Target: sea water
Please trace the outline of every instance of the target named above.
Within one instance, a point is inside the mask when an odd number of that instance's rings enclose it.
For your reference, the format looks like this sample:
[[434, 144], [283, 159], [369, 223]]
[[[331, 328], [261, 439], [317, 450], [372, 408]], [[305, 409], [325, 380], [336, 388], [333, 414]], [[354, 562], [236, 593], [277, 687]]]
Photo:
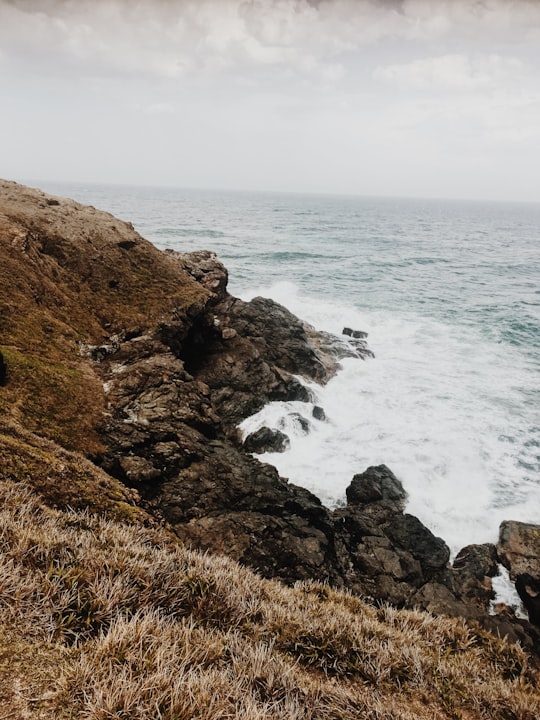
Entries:
[[[286, 428], [292, 442], [289, 451], [261, 456], [292, 482], [309, 488], [331, 507], [344, 502], [346, 488], [354, 474], [381, 462], [389, 466], [408, 490], [408, 509], [456, 551], [471, 542], [496, 542], [500, 521], [510, 519], [540, 524], [540, 205], [206, 191], [42, 183], [42, 188], [109, 211], [133, 223], [139, 232], [158, 246], [185, 252], [204, 248], [215, 251], [230, 271], [229, 291], [246, 299], [261, 295], [273, 298], [314, 326], [340, 335], [344, 326], [367, 332], [374, 359], [344, 359], [340, 372], [324, 387], [312, 385], [317, 405], [324, 407], [326, 422], [310, 417], [312, 407], [299, 403], [272, 403], [242, 425], [246, 433], [264, 425]], [[311, 430], [307, 435], [289, 417], [296, 410], [310, 419]]]

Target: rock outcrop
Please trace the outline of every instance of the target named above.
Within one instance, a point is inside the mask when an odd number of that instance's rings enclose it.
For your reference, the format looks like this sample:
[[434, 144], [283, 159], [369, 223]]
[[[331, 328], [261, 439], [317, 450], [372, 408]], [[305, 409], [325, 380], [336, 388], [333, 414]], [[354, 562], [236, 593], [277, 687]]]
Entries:
[[[447, 544], [405, 511], [406, 495], [401, 483], [384, 464], [355, 476], [347, 491], [347, 505], [330, 512], [313, 494], [282, 479], [275, 468], [251, 456], [249, 442], [244, 448], [236, 426], [271, 400], [314, 401], [303, 379], [324, 384], [337, 370], [340, 356], [370, 357], [363, 332], [352, 332], [345, 341], [320, 333], [271, 300], [258, 297], [248, 303], [227, 294], [227, 271], [212, 253], [161, 252], [138, 235], [130, 225], [92, 208], [3, 181], [0, 185], [0, 252], [7, 279], [0, 290], [0, 407], [7, 427], [22, 426], [71, 450], [82, 451], [109, 477], [121, 481], [149, 516], [165, 522], [183, 542], [199, 549], [228, 555], [270, 577], [278, 577], [289, 583], [310, 578], [348, 588], [373, 600], [478, 620], [501, 632], [502, 625], [488, 619], [492, 577], [496, 572], [494, 546], [471, 546], [460, 553], [451, 568]], [[537, 569], [518, 570], [507, 560], [528, 595], [534, 598]], [[508, 556], [517, 554], [512, 544], [504, 541]], [[317, 422], [325, 419], [320, 407], [312, 415]], [[532, 619], [538, 607], [530, 600]]]
[[540, 525], [510, 521], [501, 523], [497, 549], [500, 560], [509, 571], [511, 579], [515, 581], [517, 591], [524, 605], [528, 612], [530, 621], [540, 627]]

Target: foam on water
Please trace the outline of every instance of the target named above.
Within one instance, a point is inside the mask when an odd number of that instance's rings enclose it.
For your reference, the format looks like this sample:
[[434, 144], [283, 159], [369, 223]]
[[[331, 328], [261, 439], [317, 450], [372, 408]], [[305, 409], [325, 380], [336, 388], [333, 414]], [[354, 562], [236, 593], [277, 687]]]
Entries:
[[284, 429], [292, 438], [289, 451], [264, 455], [263, 459], [275, 465], [283, 476], [314, 491], [328, 505], [343, 503], [345, 490], [353, 475], [374, 464], [386, 463], [402, 481], [409, 494], [408, 511], [418, 516], [434, 533], [443, 537], [455, 551], [471, 542], [496, 541], [499, 523], [505, 518], [537, 523], [540, 513], [540, 486], [527, 468], [536, 464], [535, 446], [530, 444], [534, 409], [524, 412], [519, 386], [531, 370], [518, 352], [483, 338], [470, 327], [452, 326], [407, 312], [364, 311], [300, 294], [294, 285], [284, 282], [244, 293], [244, 299], [260, 294], [272, 297], [315, 326], [340, 335], [344, 325], [369, 332], [368, 344], [377, 357], [367, 360], [345, 359], [341, 370], [325, 387], [311, 386], [328, 419], [325, 423], [311, 418], [311, 432], [306, 435], [290, 418], [294, 411], [309, 417], [313, 408], [300, 403], [273, 403], [243, 423], [242, 428], [246, 434], [264, 425]]

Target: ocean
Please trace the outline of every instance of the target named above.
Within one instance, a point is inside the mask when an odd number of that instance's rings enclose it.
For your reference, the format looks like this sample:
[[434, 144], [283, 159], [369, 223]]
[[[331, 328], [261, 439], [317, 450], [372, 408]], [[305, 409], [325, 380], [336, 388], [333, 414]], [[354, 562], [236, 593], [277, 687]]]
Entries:
[[309, 412], [301, 403], [273, 403], [242, 424], [245, 433], [264, 425], [285, 427], [291, 438], [291, 448], [283, 454], [265, 454], [261, 459], [275, 465], [282, 476], [313, 491], [330, 507], [345, 502], [345, 489], [354, 475], [375, 464], [387, 464], [404, 484], [409, 496], [407, 509], [447, 542], [454, 553], [468, 543], [496, 542], [502, 519], [540, 523], [540, 205], [453, 201], [142, 188], [40, 182], [40, 188], [103, 209], [132, 222], [138, 231], [157, 246], [185, 252], [200, 249], [214, 250], [229, 270], [229, 291], [245, 299], [260, 295], [273, 298], [314, 326], [339, 335], [345, 326], [367, 332], [373, 360], [344, 359], [341, 371], [324, 387], [312, 386], [317, 404], [323, 407], [328, 421], [312, 420], [308, 435], [289, 420], [291, 411]]

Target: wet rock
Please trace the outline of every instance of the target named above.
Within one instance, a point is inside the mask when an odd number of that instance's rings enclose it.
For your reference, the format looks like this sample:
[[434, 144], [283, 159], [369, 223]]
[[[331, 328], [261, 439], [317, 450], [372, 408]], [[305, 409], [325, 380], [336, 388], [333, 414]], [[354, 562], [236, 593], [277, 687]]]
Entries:
[[363, 473], [355, 475], [346, 490], [348, 505], [369, 505], [375, 503], [379, 504], [383, 503], [383, 507], [387, 507], [392, 513], [401, 512], [404, 507], [407, 495], [402, 485], [389, 468], [384, 465], [370, 467]]
[[516, 578], [516, 589], [524, 605], [527, 610], [530, 622], [540, 627], [540, 579], [527, 573], [519, 573]]
[[284, 452], [290, 445], [290, 440], [286, 434], [278, 430], [269, 428], [265, 426], [247, 436], [243, 445], [245, 451], [251, 453], [280, 452]]
[[529, 614], [529, 619], [536, 625], [540, 625], [540, 525], [528, 524], [515, 521], [506, 521], [501, 524], [499, 532], [499, 541], [497, 547], [498, 556], [503, 565], [507, 568], [525, 607]]
[[351, 337], [355, 339], [364, 339], [368, 337], [368, 333], [363, 331], [355, 330], [348, 327], [344, 327], [341, 334]]
[[314, 406], [312, 411], [312, 415], [314, 419], [321, 421], [326, 421], [327, 419], [325, 412], [323, 408], [319, 406]]
[[488, 613], [490, 604], [495, 597], [491, 579], [498, 574], [498, 561], [496, 548], [493, 544], [468, 545], [458, 553], [453, 563], [453, 589], [459, 597], [478, 606]]

